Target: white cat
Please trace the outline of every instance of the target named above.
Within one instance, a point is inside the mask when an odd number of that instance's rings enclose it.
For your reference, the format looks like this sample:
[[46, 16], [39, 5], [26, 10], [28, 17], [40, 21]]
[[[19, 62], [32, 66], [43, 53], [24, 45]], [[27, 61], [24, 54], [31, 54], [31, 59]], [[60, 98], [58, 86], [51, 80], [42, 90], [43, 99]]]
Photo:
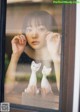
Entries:
[[31, 74], [28, 86], [25, 90], [26, 93], [31, 94], [38, 94], [39, 92], [39, 90], [37, 88], [37, 83], [36, 72], [40, 69], [41, 63], [38, 63], [38, 64], [33, 61], [32, 60], [31, 67], [32, 73]]
[[46, 95], [50, 93], [52, 94], [53, 93], [51, 87], [51, 86], [47, 78], [47, 77], [50, 73], [51, 72], [51, 68], [47, 68], [46, 66], [43, 66], [42, 73], [43, 75], [41, 83], [41, 93], [42, 95]]

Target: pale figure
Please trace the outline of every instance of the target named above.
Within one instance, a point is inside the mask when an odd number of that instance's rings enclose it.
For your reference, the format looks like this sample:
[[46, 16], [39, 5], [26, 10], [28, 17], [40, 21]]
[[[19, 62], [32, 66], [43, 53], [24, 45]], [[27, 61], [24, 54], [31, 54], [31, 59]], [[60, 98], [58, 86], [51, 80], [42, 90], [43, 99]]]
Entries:
[[51, 86], [47, 78], [48, 75], [50, 75], [51, 70], [52, 69], [45, 66], [43, 66], [42, 73], [43, 75], [41, 83], [41, 94], [43, 95], [52, 94], [53, 93], [51, 87]]
[[26, 93], [29, 94], [38, 94], [39, 93], [39, 89], [37, 87], [37, 81], [36, 72], [40, 69], [41, 63], [38, 63], [38, 64], [33, 61], [32, 60], [31, 67], [31, 71], [32, 69], [31, 75], [28, 86], [25, 90]]

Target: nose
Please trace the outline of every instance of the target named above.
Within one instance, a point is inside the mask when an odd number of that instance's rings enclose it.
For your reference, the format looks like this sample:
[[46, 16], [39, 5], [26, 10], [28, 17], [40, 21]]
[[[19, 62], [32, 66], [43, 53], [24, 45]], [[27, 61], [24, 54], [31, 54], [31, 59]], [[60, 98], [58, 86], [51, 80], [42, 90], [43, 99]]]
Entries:
[[33, 29], [32, 34], [32, 38], [37, 38], [38, 37], [38, 33], [37, 29]]

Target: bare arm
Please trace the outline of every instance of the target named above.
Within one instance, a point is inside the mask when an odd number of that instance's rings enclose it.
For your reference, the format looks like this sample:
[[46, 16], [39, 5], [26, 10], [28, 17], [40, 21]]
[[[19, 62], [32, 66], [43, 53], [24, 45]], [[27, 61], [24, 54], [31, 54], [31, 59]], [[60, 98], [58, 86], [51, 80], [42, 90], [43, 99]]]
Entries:
[[18, 61], [20, 57], [20, 56], [24, 50], [26, 44], [26, 40], [24, 36], [22, 34], [20, 38], [20, 35], [17, 36], [15, 36], [12, 40], [11, 42], [12, 46], [12, 52], [14, 53], [12, 53], [10, 62], [6, 73], [6, 80], [9, 80], [11, 83], [13, 81], [14, 83], [16, 71]]
[[6, 80], [10, 80], [8, 81], [11, 82], [15, 80], [16, 69], [17, 67], [17, 63], [19, 59], [19, 56], [16, 54], [12, 54], [10, 62], [6, 73]]
[[56, 76], [57, 87], [59, 91], [60, 89], [60, 61], [61, 47], [61, 38], [60, 34], [56, 33], [49, 32], [46, 39], [47, 40], [47, 44], [48, 50], [54, 63], [54, 67]]

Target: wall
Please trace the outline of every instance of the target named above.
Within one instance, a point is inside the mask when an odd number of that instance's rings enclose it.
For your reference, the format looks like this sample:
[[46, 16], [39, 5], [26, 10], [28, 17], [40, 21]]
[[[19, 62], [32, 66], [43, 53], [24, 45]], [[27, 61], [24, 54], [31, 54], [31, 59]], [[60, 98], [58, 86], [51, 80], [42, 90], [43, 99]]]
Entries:
[[75, 55], [75, 65], [74, 76], [75, 74], [74, 79], [74, 93], [73, 106], [73, 112], [78, 112], [78, 108], [79, 104], [78, 106], [79, 98], [79, 86], [80, 72], [80, 4], [77, 4], [76, 11], [77, 11], [76, 14], [76, 41], [75, 39], [76, 43], [75, 52], [76, 50]]

